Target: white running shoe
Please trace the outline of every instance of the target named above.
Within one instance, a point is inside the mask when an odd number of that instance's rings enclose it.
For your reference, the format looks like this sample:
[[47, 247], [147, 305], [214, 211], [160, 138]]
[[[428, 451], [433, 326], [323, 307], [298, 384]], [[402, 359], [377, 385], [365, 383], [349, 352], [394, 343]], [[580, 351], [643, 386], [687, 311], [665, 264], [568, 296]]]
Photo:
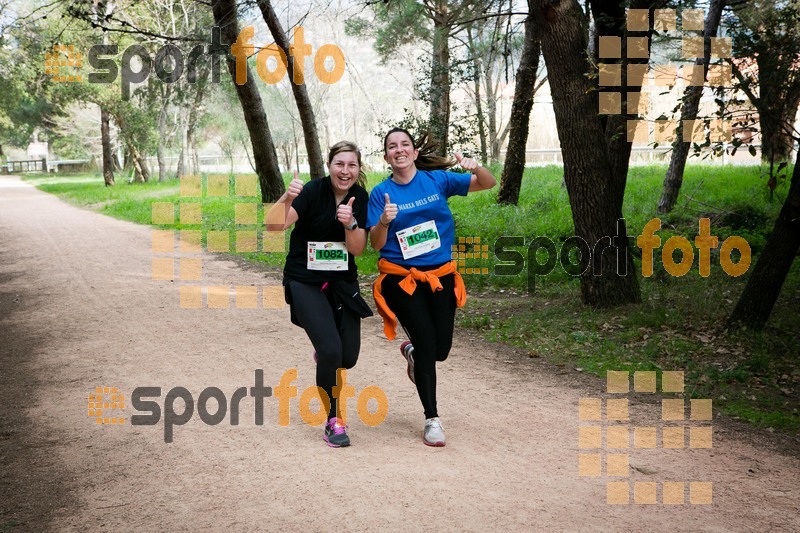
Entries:
[[440, 447], [445, 446], [445, 437], [442, 425], [438, 417], [426, 419], [423, 436], [424, 443], [429, 446]]

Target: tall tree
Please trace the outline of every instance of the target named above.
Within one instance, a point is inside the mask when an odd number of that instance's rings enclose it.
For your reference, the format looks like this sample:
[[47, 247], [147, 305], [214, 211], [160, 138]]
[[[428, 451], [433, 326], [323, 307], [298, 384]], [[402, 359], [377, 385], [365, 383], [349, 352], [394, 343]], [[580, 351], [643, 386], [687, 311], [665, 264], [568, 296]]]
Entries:
[[[614, 182], [618, 177], [609, 154], [609, 146], [605, 129], [598, 115], [599, 103], [598, 94], [586, 74], [593, 71], [586, 54], [587, 42], [584, 16], [576, 0], [532, 0], [531, 13], [538, 28], [543, 52], [553, 93], [553, 104], [564, 163], [564, 173], [576, 235], [585, 243], [581, 253], [581, 264], [587, 266], [580, 277], [582, 298], [587, 305], [602, 307], [642, 301], [632, 258], [628, 252], [627, 233], [617, 223], [622, 217], [622, 197], [625, 188]], [[591, 253], [592, 262], [586, 261]]]
[[[324, 160], [321, 150], [314, 111], [303, 77], [302, 66], [296, 71], [297, 65], [294, 54], [285, 53], [284, 57], [286, 61], [287, 70], [291, 75], [290, 83], [302, 125], [303, 134], [310, 167], [311, 178], [320, 178], [325, 176]], [[277, 45], [286, 52], [290, 50], [291, 45], [274, 9], [270, 0], [258, 0], [258, 5], [265, 21]]]
[[800, 150], [798, 150], [788, 194], [772, 230], [741, 295], [728, 320], [729, 325], [735, 327], [746, 326], [759, 329], [765, 325], [773, 309], [792, 264], [800, 251]]
[[[590, 0], [591, 10], [595, 25], [595, 40], [602, 36], [615, 36], [621, 40], [621, 58], [601, 58], [600, 62], [619, 66], [622, 87], [642, 88], [644, 75], [644, 70], [630, 72], [629, 65], [639, 65], [646, 66], [649, 62], [650, 41], [652, 40], [652, 25], [648, 24], [648, 30], [634, 31], [627, 28], [626, 5], [614, 0]], [[600, 120], [605, 126], [605, 133], [611, 170], [611, 176], [607, 185], [610, 189], [614, 204], [622, 205], [627, 180], [632, 144], [627, 137], [627, 126], [630, 122], [639, 118], [638, 110], [629, 105], [629, 95], [635, 91], [619, 91], [621, 105], [621, 112], [602, 116]], [[651, 20], [654, 9], [665, 5], [667, 0], [631, 0], [628, 7], [632, 9], [649, 9]], [[647, 53], [634, 53], [628, 50], [629, 37], [647, 38]], [[618, 92], [618, 87], [601, 88], [600, 92]], [[594, 50], [599, 53], [599, 46], [595, 45]]]
[[[680, 191], [686, 162], [690, 148], [690, 143], [682, 140], [684, 120], [696, 120], [698, 113], [700, 101], [703, 91], [703, 85], [694, 85], [686, 88], [684, 93], [676, 141], [672, 143], [672, 154], [664, 181], [662, 194], [658, 203], [657, 212], [662, 213], [668, 213], [673, 209]], [[704, 32], [704, 51], [703, 58], [696, 58], [695, 65], [702, 66], [705, 80], [710, 62], [711, 54], [711, 38], [716, 36], [720, 23], [723, 10], [728, 0], [711, 0], [709, 10], [705, 19]]]
[[115, 182], [113, 170], [113, 157], [111, 145], [110, 124], [110, 115], [106, 108], [102, 106], [100, 107], [101, 119], [101, 134], [102, 156], [102, 169], [105, 186], [113, 186]]
[[733, 40], [733, 56], [740, 59], [730, 61], [740, 87], [758, 112], [762, 147], [762, 162], [773, 165], [790, 160], [792, 147], [792, 130], [800, 101], [800, 1], [794, 0], [779, 2], [768, 0], [755, 0], [734, 6], [735, 15], [727, 20]]
[[455, 33], [460, 32], [478, 19], [500, 16], [493, 12], [495, 2], [478, 2], [474, 0], [431, 0], [420, 3], [410, 0], [388, 0], [383, 3], [368, 2], [376, 15], [374, 21], [366, 21], [357, 17], [349, 22], [348, 33], [376, 36], [375, 48], [384, 60], [395, 54], [401, 45], [422, 41], [430, 45], [430, 69], [425, 77], [430, 83], [426, 91], [420, 95], [429, 104], [428, 129], [438, 142], [441, 155], [448, 151], [451, 107], [450, 93], [452, 84], [450, 39]]
[[242, 84], [236, 83], [236, 61], [229, 51], [237, 39], [240, 32], [239, 27], [236, 0], [212, 0], [212, 7], [215, 23], [220, 27], [222, 44], [225, 49], [225, 59], [244, 113], [245, 120], [250, 136], [257, 175], [260, 183], [263, 203], [274, 202], [283, 194], [285, 188], [279, 168], [278, 159], [259, 91], [250, 68], [246, 68], [246, 82]]
[[[515, 89], [510, 122], [510, 134], [505, 163], [501, 178], [501, 184], [498, 195], [498, 202], [516, 205], [519, 200], [520, 189], [526, 161], [526, 149], [529, 131], [530, 115], [533, 104], [537, 71], [541, 49], [539, 37], [537, 33], [534, 17], [529, 15], [525, 22], [525, 33], [523, 51], [515, 83]], [[531, 4], [530, 0], [528, 4], [530, 10]]]

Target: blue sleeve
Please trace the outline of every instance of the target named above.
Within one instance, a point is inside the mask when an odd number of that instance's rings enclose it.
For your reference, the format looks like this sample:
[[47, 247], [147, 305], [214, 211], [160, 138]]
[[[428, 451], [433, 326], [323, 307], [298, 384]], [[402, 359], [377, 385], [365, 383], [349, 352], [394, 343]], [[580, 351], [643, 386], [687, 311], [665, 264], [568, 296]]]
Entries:
[[380, 217], [384, 211], [385, 201], [383, 189], [380, 184], [373, 188], [369, 196], [367, 212], [367, 221], [366, 230], [378, 224]]
[[447, 171], [440, 171], [442, 176], [437, 181], [440, 187], [441, 192], [448, 198], [455, 195], [466, 196], [468, 192], [471, 181], [471, 173], [459, 173]]

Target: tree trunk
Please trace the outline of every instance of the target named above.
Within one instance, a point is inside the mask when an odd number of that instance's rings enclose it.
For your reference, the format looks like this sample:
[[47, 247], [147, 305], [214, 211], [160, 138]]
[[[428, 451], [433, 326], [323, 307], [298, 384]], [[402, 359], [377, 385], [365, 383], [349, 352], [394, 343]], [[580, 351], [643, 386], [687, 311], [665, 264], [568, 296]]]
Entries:
[[[167, 117], [167, 112], [168, 98], [165, 98], [162, 94], [162, 103], [159, 115], [158, 124], [159, 137], [158, 141], [157, 150], [158, 174], [158, 181], [163, 182], [166, 178], [166, 166], [164, 154], [166, 141]], [[167, 97], [169, 94], [169, 90], [167, 90]]]
[[220, 26], [222, 45], [226, 50], [225, 59], [240, 102], [241, 103], [253, 150], [256, 169], [259, 179], [263, 203], [275, 202], [283, 193], [285, 188], [279, 168], [277, 155], [258, 88], [251, 70], [247, 68], [247, 81], [242, 85], [236, 84], [236, 63], [234, 58], [229, 52], [231, 44], [235, 42], [239, 33], [236, 0], [212, 0], [212, 8], [216, 25]]
[[133, 182], [140, 183], [148, 182], [150, 177], [150, 173], [144, 157], [139, 151], [134, 142], [129, 141], [127, 144], [127, 150], [130, 155], [132, 164], [134, 171]]
[[101, 106], [101, 133], [102, 155], [102, 163], [104, 182], [105, 186], [114, 186], [115, 180], [113, 170], [113, 165], [110, 132], [110, 117], [108, 112], [105, 108]]
[[[289, 81], [291, 86], [301, 121], [306, 149], [308, 156], [311, 178], [320, 178], [325, 176], [324, 160], [320, 146], [313, 106], [309, 97], [305, 83], [300, 84]], [[291, 45], [269, 0], [259, 0], [258, 4], [264, 19], [277, 45], [285, 51], [289, 51]], [[287, 54], [287, 70], [294, 79], [295, 62], [293, 55]]]
[[733, 327], [745, 326], [755, 328], [762, 328], [769, 318], [787, 275], [800, 248], [800, 151], [798, 151], [788, 194], [765, 246], [731, 315], [728, 320], [728, 324]]
[[608, 307], [621, 304], [641, 302], [641, 297], [632, 256], [628, 251], [627, 233], [623, 230], [617, 236], [618, 222], [622, 217], [622, 199], [615, 190], [605, 131], [598, 117], [598, 95], [586, 75], [591, 69], [586, 53], [586, 37], [581, 22], [584, 17], [576, 0], [533, 0], [531, 11], [541, 39], [541, 45], [553, 91], [553, 102], [557, 128], [564, 160], [564, 172], [576, 234], [592, 250], [591, 261], [580, 277], [583, 303], [597, 307]]
[[447, 0], [436, 0], [433, 14], [434, 28], [432, 48], [433, 52], [431, 68], [430, 109], [429, 127], [433, 138], [439, 142], [439, 155], [445, 155], [448, 150], [449, 139], [450, 97], [450, 52], [448, 40], [450, 29], [448, 6]]
[[[629, 120], [637, 120], [639, 116], [637, 110], [628, 108], [628, 91], [622, 91], [617, 87], [601, 88], [599, 92], [619, 92], [621, 101], [621, 112], [605, 116], [605, 128], [609, 160], [611, 164], [611, 178], [609, 185], [615, 203], [622, 205], [626, 185], [632, 147], [632, 142], [627, 141], [627, 125]], [[640, 32], [626, 31], [625, 4], [611, 0], [591, 0], [591, 8], [596, 24], [595, 39], [601, 36], [617, 36], [621, 38], [622, 46], [622, 57], [618, 59], [600, 58], [597, 62], [609, 64], [620, 63], [622, 87], [642, 88], [643, 78], [634, 79], [627, 76], [627, 65], [632, 64], [648, 65], [649, 57], [639, 58], [629, 58], [627, 50], [627, 36], [647, 37], [649, 51], [652, 34], [652, 30]], [[652, 20], [654, 8], [666, 3], [662, 0], [631, 0], [630, 9], [650, 9], [650, 17]], [[599, 46], [595, 46], [595, 50], [599, 52]]]
[[191, 173], [195, 175], [199, 175], [199, 162], [194, 139], [196, 126], [199, 119], [198, 116], [205, 93], [205, 85], [208, 75], [208, 71], [204, 71], [204, 73], [196, 87], [195, 99], [189, 111], [185, 133], [185, 147], [187, 154], [191, 161]]
[[501, 178], [501, 184], [498, 195], [498, 203], [517, 205], [519, 200], [520, 189], [526, 161], [526, 150], [529, 131], [530, 115], [533, 104], [533, 98], [541, 46], [533, 16], [529, 16], [525, 22], [525, 32], [523, 49], [515, 84], [515, 92], [512, 106], [510, 124], [510, 139]]
[[175, 178], [179, 179], [186, 174], [186, 170], [187, 166], [186, 161], [189, 151], [188, 131], [189, 125], [189, 115], [193, 112], [191, 107], [187, 110], [185, 109], [180, 112], [177, 119], [181, 134], [180, 140], [181, 146], [177, 161], [175, 172]]
[[[691, 144], [683, 140], [683, 121], [696, 119], [703, 90], [703, 86], [690, 86], [685, 89], [680, 121], [676, 133], [676, 141], [672, 143], [672, 155], [664, 181], [662, 194], [657, 207], [658, 213], [669, 213], [674, 207], [681, 188], [683, 175]], [[711, 45], [711, 38], [716, 36], [720, 22], [722, 12], [727, 0], [712, 0], [704, 27], [704, 57], [696, 59], [695, 64], [703, 66], [703, 72], [707, 72], [710, 61]]]
[[480, 63], [477, 56], [471, 28], [467, 28], [468, 41], [470, 49], [469, 51], [472, 62], [473, 74], [473, 81], [475, 98], [476, 114], [478, 125], [480, 145], [480, 157], [482, 165], [486, 166], [488, 157], [487, 148], [487, 140], [485, 128], [485, 123], [482, 106], [480, 89], [481, 83], [481, 72]]
[[[767, 94], [763, 94], [761, 99], [765, 106], [771, 107], [770, 112], [759, 113], [762, 142], [762, 163], [776, 165], [782, 162], [790, 161], [794, 140], [792, 136], [792, 131], [797, 110], [797, 101], [793, 104], [784, 100], [772, 100]], [[762, 88], [762, 93], [768, 93], [768, 89]]]

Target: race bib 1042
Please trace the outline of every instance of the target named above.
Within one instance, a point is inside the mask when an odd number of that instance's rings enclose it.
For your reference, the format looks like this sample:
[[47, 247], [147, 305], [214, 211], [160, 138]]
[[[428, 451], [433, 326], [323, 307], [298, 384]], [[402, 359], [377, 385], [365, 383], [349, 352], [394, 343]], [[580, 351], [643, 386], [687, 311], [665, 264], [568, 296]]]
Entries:
[[431, 220], [396, 232], [402, 254], [404, 259], [409, 259], [440, 248], [441, 244], [440, 237], [436, 226], [435, 221]]

